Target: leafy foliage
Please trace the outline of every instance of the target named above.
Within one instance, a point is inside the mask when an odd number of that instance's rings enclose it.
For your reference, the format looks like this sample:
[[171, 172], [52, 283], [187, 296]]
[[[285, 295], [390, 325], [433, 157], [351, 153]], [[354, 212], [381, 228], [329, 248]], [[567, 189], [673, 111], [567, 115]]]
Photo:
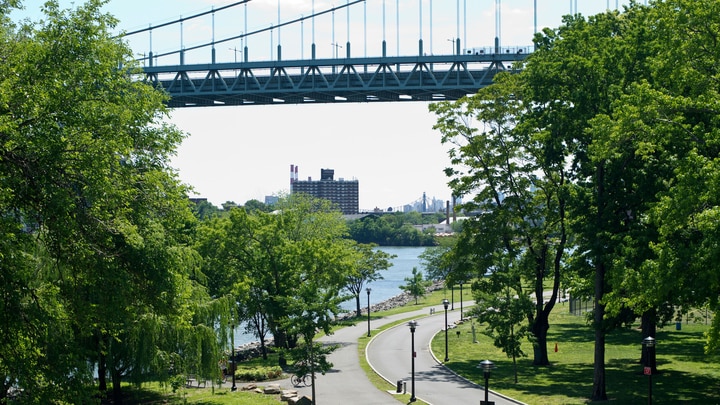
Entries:
[[[0, 31], [0, 54], [4, 68], [0, 74], [0, 222], [3, 303], [0, 372], [3, 376], [0, 398], [14, 388], [22, 388], [32, 403], [83, 402], [93, 395], [93, 369], [97, 367], [101, 392], [106, 390], [106, 378], [111, 379], [115, 396], [119, 398], [123, 379], [139, 383], [150, 378], [163, 379], [192, 367], [210, 374], [209, 365], [217, 360], [217, 338], [213, 326], [222, 305], [209, 300], [199, 282], [200, 257], [189, 247], [188, 231], [195, 223], [189, 209], [185, 189], [168, 163], [185, 134], [164, 123], [166, 96], [144, 82], [134, 79], [131, 50], [109, 33], [117, 21], [101, 12], [102, 1], [93, 0], [73, 11], [62, 11], [54, 0], [44, 4], [45, 21], [12, 26], [3, 15]], [[2, 9], [18, 3], [3, 2]]]
[[407, 292], [415, 298], [415, 304], [419, 303], [417, 298], [425, 296], [427, 292], [427, 288], [432, 284], [432, 280], [427, 280], [423, 277], [423, 273], [420, 271], [418, 271], [416, 267], [413, 267], [411, 276], [404, 279], [407, 284], [399, 286], [402, 290]]

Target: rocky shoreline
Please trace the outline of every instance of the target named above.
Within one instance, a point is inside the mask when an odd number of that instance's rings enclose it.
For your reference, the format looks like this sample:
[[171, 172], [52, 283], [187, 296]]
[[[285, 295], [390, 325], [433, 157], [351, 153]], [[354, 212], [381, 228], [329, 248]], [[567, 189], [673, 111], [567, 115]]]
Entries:
[[[378, 312], [390, 310], [407, 304], [415, 298], [409, 292], [404, 292], [400, 294], [377, 304], [371, 306], [371, 312]], [[252, 342], [240, 346], [236, 348], [235, 357], [235, 361], [243, 361], [259, 357], [262, 355], [260, 342]], [[427, 293], [432, 292], [443, 288], [443, 281], [437, 281], [427, 288]], [[356, 316], [355, 311], [350, 311], [338, 317], [339, 321], [350, 319]], [[273, 338], [265, 339], [265, 345], [269, 353], [273, 353]], [[367, 307], [362, 307], [361, 312], [367, 314]]]

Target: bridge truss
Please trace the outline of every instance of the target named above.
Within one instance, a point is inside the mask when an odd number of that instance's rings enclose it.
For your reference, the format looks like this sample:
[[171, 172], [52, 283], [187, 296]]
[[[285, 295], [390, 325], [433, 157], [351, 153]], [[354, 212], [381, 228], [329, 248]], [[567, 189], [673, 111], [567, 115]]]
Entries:
[[163, 66], [147, 66], [143, 68], [146, 79], [165, 90], [171, 97], [168, 105], [174, 108], [185, 107], [217, 106], [362, 102], [433, 101], [456, 100], [490, 84], [494, 76], [500, 71], [515, 69], [513, 63], [524, 60], [530, 50], [525, 48], [501, 48], [503, 49], [477, 50], [470, 54], [330, 59], [320, 59], [285, 61], [262, 61]]

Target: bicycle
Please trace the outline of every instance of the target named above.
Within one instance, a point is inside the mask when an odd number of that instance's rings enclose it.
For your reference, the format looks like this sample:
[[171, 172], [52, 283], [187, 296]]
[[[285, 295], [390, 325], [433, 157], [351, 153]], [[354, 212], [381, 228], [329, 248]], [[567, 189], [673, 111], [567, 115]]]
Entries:
[[291, 383], [295, 386], [300, 386], [301, 384], [306, 386], [310, 386], [312, 382], [311, 381], [311, 376], [308, 374], [301, 375], [293, 374], [291, 377]]

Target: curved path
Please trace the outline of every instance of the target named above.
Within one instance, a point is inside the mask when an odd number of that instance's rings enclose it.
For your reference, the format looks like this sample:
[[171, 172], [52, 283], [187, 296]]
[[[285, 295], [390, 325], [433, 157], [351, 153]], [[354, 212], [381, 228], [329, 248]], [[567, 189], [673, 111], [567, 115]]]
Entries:
[[[484, 399], [484, 389], [452, 373], [434, 359], [429, 349], [430, 342], [434, 334], [441, 330], [444, 322], [444, 310], [442, 305], [434, 306], [435, 316], [428, 316], [431, 307], [412, 312], [398, 314], [371, 321], [371, 331], [374, 337], [367, 349], [367, 358], [372, 367], [382, 376], [394, 385], [398, 379], [407, 381], [407, 391], [411, 391], [410, 371], [411, 367], [410, 347], [411, 343], [409, 329], [404, 323], [381, 333], [374, 329], [402, 319], [418, 319], [419, 324], [415, 336], [415, 348], [418, 356], [415, 363], [416, 379], [416, 397], [433, 405], [477, 404]], [[333, 364], [333, 368], [327, 374], [316, 376], [316, 405], [334, 405], [348, 403], [359, 403], [373, 405], [396, 405], [400, 402], [393, 397], [394, 389], [388, 392], [379, 390], [369, 382], [365, 373], [360, 366], [358, 348], [358, 339], [367, 334], [367, 322], [360, 322], [356, 325], [340, 329], [330, 336], [323, 337], [320, 341], [340, 345], [338, 349], [330, 355], [329, 359]], [[297, 389], [300, 395], [311, 397], [311, 387], [293, 387], [287, 379], [279, 382], [283, 388]], [[498, 405], [519, 403], [496, 395], [491, 390], [489, 399]], [[459, 318], [459, 310], [448, 311], [448, 322], [452, 323]]]
[[[484, 388], [458, 376], [444, 366], [433, 355], [430, 349], [430, 342], [435, 334], [444, 332], [444, 309], [438, 307], [434, 316], [428, 316], [417, 319], [418, 325], [414, 334], [416, 355], [415, 362], [415, 394], [417, 398], [434, 405], [477, 404], [486, 397]], [[412, 362], [411, 352], [412, 344], [412, 335], [406, 323], [384, 331], [372, 340], [367, 349], [367, 358], [372, 367], [384, 378], [394, 384], [399, 380], [405, 381], [408, 392], [412, 392], [412, 380], [411, 376]], [[498, 405], [518, 404], [518, 402], [498, 395], [490, 390], [488, 399]], [[452, 324], [461, 317], [458, 310], [448, 313], [448, 323]], [[455, 338], [454, 333], [448, 337]], [[478, 364], [482, 359], [477, 359]], [[452, 352], [448, 357], [452, 358]]]

